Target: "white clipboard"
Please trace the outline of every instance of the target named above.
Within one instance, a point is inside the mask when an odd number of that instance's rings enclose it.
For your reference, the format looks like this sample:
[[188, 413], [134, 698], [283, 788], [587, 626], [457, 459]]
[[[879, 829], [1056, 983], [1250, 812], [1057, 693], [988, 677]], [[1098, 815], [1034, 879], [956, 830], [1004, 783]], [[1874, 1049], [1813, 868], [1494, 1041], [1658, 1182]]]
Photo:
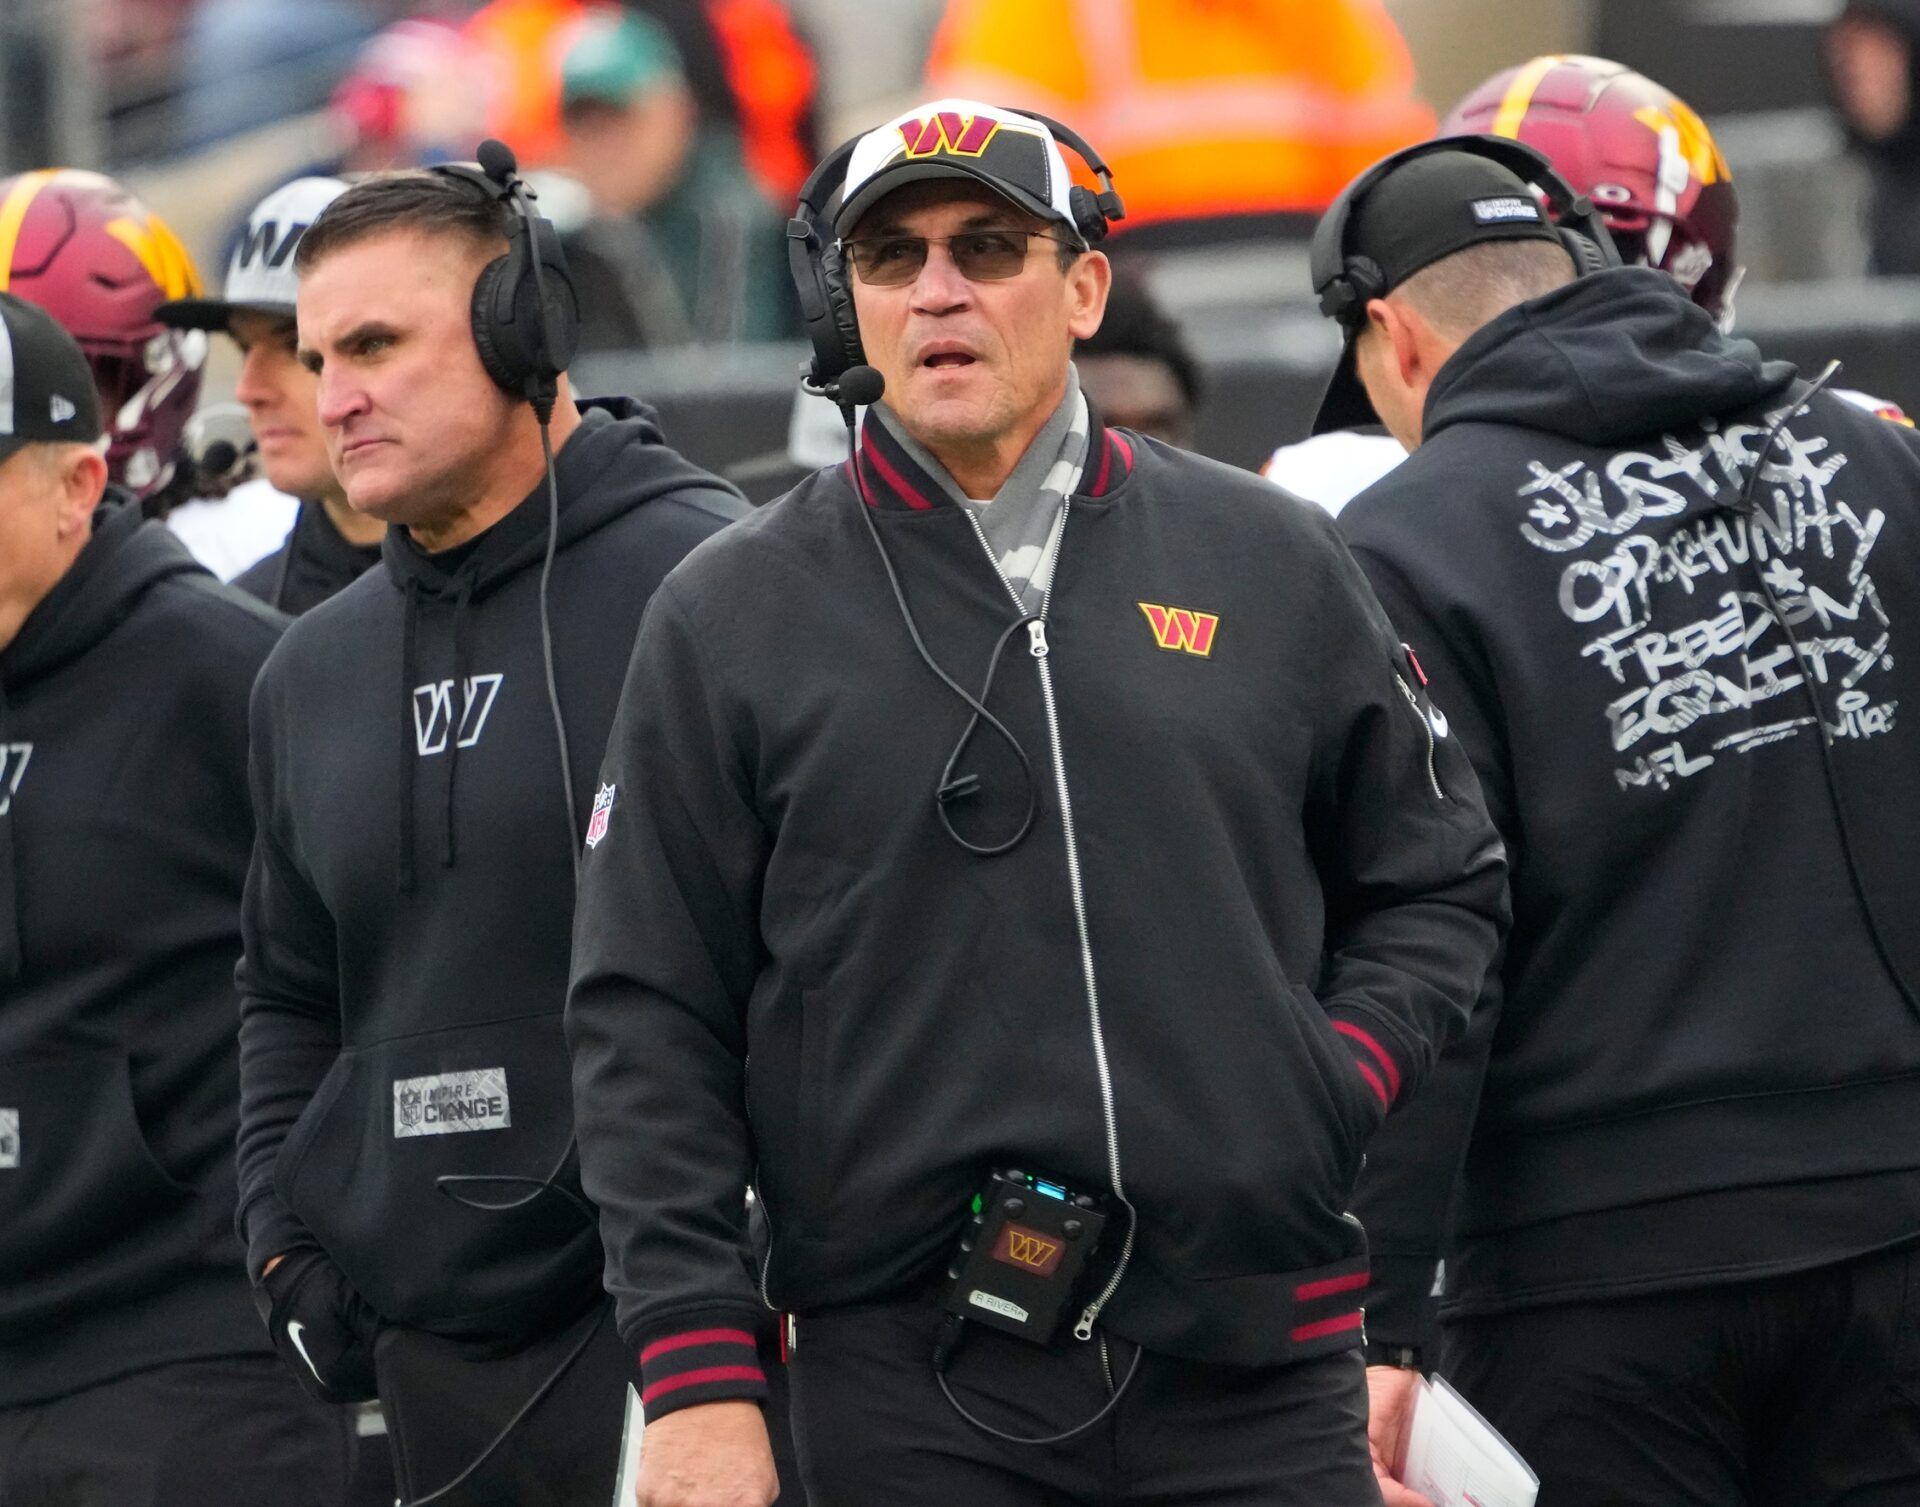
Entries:
[[627, 1386], [627, 1403], [612, 1507], [635, 1507], [637, 1482], [641, 1461], [645, 1422], [642, 1401], [630, 1381]]

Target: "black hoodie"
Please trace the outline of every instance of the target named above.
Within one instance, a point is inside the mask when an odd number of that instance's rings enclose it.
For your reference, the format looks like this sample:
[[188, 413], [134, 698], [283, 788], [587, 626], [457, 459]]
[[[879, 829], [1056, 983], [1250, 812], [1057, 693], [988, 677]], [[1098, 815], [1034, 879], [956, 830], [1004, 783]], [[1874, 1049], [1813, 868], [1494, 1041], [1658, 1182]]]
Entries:
[[300, 616], [345, 587], [380, 560], [380, 545], [356, 545], [341, 534], [319, 501], [303, 500], [284, 544], [233, 579], [233, 585], [275, 608], [294, 616]]
[[[513, 1342], [589, 1301], [598, 1284], [599, 1247], [574, 1169], [568, 1064], [561, 1033], [573, 899], [572, 850], [537, 610], [548, 517], [545, 484], [477, 540], [438, 556], [423, 552], [403, 529], [390, 531], [377, 569], [298, 621], [263, 673], [253, 702], [253, 795], [261, 833], [248, 882], [242, 986], [241, 1221], [252, 1271], [296, 1244], [320, 1244], [385, 1320], [473, 1340]], [[747, 510], [735, 492], [665, 447], [648, 411], [621, 400], [592, 404], [557, 457], [561, 528], [550, 593], [555, 666], [574, 779], [575, 830], [584, 829], [599, 761], [642, 608], [659, 579], [696, 544]], [[463, 1203], [439, 1179], [461, 1175], [489, 1180], [458, 1186]]]
[[38, 1401], [172, 1360], [265, 1350], [232, 1233], [236, 1068], [232, 967], [240, 949], [239, 906], [252, 832], [245, 791], [246, 699], [284, 619], [216, 582], [161, 525], [143, 524], [136, 503], [116, 495], [96, 513], [94, 537], [0, 655], [0, 1408]]
[[[1920, 654], [1902, 640], [1920, 617], [1920, 439], [1825, 393], [1786, 425], [1762, 473], [1750, 519], [1738, 511], [1768, 423], [1807, 390], [1791, 369], [1728, 337], [1658, 272], [1627, 268], [1584, 279], [1505, 313], [1470, 338], [1435, 378], [1414, 456], [1349, 506], [1341, 525], [1390, 613], [1427, 665], [1513, 854], [1514, 926], [1448, 1262], [1448, 1303], [1463, 1313], [1803, 1268], [1920, 1234], [1920, 1023], [1902, 985], [1920, 981], [1920, 872], [1911, 841], [1920, 827]], [[1452, 1137], [1434, 1133], [1435, 1104], [1421, 1102], [1376, 1144], [1358, 1205], [1407, 1299], [1424, 1295], [1437, 1245], [1410, 1162], [1448, 1172], [1472, 1110], [1462, 1102]], [[1851, 878], [1795, 653], [1766, 602], [1763, 571], [1809, 660], [1862, 888], [1880, 925], [1877, 942]], [[1414, 1338], [1389, 1292], [1369, 1315], [1378, 1338]]]

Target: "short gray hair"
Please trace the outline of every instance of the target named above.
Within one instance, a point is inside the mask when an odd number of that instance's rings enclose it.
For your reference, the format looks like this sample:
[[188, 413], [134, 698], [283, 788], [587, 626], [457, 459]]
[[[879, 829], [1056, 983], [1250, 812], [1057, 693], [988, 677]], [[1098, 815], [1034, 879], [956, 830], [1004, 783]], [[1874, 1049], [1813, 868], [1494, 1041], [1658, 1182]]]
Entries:
[[1407, 278], [1389, 295], [1405, 299], [1445, 337], [1464, 338], [1507, 309], [1572, 282], [1576, 274], [1572, 257], [1563, 246], [1536, 239], [1483, 242], [1436, 261]]

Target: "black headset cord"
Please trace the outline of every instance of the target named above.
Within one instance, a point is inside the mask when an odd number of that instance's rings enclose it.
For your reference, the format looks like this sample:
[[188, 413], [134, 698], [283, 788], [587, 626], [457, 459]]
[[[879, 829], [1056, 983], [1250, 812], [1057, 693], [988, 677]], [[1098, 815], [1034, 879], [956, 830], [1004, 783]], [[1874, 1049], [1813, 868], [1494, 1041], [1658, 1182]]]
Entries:
[[1001, 1430], [981, 1420], [961, 1403], [950, 1388], [946, 1373], [957, 1353], [966, 1330], [966, 1318], [958, 1314], [948, 1314], [935, 1347], [933, 1365], [937, 1385], [951, 1407], [969, 1425], [999, 1441], [1020, 1446], [1043, 1446], [1063, 1443], [1084, 1434], [1113, 1413], [1133, 1382], [1145, 1350], [1136, 1343], [1133, 1357], [1121, 1381], [1100, 1409], [1082, 1422], [1064, 1431], [1044, 1436], [1015, 1435]]
[[[994, 857], [1012, 850], [1028, 837], [1038, 815], [1039, 788], [1030, 759], [1015, 734], [985, 706], [1003, 653], [1016, 633], [1039, 618], [1026, 613], [1005, 628], [994, 647], [979, 697], [967, 691], [935, 660], [926, 645], [905, 596], [899, 577], [872, 516], [873, 509], [860, 462], [853, 405], [844, 401], [840, 405], [848, 436], [849, 461], [854, 477], [859, 510], [881, 562], [898, 609], [916, 651], [931, 672], [973, 713], [944, 766], [935, 790], [935, 806], [942, 825], [953, 841], [975, 856]], [[1016, 832], [997, 844], [976, 844], [959, 833], [947, 813], [948, 804], [978, 794], [980, 778], [973, 774], [956, 775], [955, 768], [982, 721], [1005, 742], [1019, 762], [1027, 792], [1027, 808]]]
[[541, 1383], [521, 1407], [476, 1457], [452, 1479], [428, 1494], [412, 1499], [396, 1499], [395, 1507], [423, 1507], [442, 1498], [462, 1485], [490, 1458], [553, 1389], [598, 1334], [605, 1314], [590, 1326], [561, 1362]]
[[[1847, 875], [1876, 954], [1907, 1006], [1920, 1013], [1920, 1002], [1892, 956], [1862, 876], [1842, 798], [1832, 752], [1833, 736], [1817, 691], [1812, 666], [1767, 573], [1758, 567], [1757, 551], [1753, 554], [1756, 575], [1770, 613], [1781, 628], [1791, 650], [1818, 735], [1817, 744], [1828, 799], [1833, 812]], [[1841, 363], [1834, 359], [1798, 398], [1770, 426], [1734, 509], [1753, 534], [1754, 494], [1770, 456], [1788, 422], [1799, 415], [1840, 370]]]

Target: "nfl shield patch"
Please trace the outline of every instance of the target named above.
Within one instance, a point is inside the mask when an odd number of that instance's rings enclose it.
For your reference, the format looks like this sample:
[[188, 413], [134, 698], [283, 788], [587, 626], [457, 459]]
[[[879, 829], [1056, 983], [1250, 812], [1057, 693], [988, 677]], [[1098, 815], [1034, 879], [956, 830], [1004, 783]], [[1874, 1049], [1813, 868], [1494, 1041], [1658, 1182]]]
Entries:
[[607, 833], [610, 816], [616, 797], [616, 787], [612, 784], [604, 784], [596, 792], [585, 837], [585, 845], [590, 850], [597, 846]]

